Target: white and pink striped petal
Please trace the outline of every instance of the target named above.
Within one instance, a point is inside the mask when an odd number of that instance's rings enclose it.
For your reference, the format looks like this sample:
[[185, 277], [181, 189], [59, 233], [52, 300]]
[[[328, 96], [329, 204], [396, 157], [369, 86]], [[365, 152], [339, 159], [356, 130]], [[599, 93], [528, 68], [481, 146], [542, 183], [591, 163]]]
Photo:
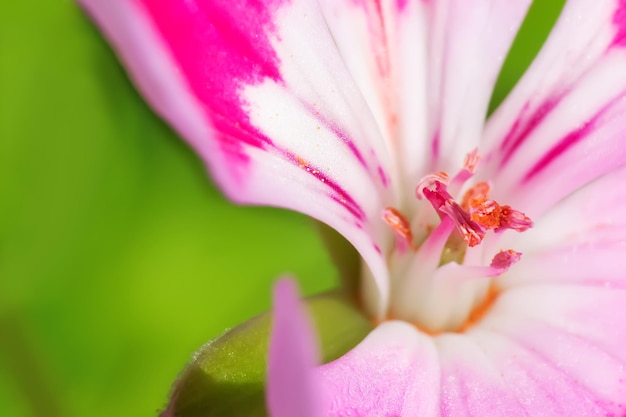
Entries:
[[535, 217], [570, 193], [596, 178], [626, 163], [626, 148], [622, 145], [626, 137], [626, 63], [626, 2], [622, 0], [597, 2], [589, 0], [569, 0], [540, 54], [510, 95], [490, 119], [486, 127], [483, 149], [487, 168], [480, 174], [492, 179], [497, 195]]
[[253, 2], [242, 0], [229, 1], [199, 0], [188, 1], [116, 0], [109, 1], [83, 0], [83, 4], [105, 31], [130, 71], [132, 77], [157, 111], [185, 137], [206, 162], [213, 176], [227, 195], [236, 202], [273, 205], [297, 210], [325, 222], [343, 234], [362, 254], [372, 271], [379, 298], [386, 301], [388, 290], [387, 273], [382, 254], [393, 241], [378, 218], [380, 208], [393, 199], [394, 166], [371, 111], [338, 52], [322, 12], [314, 0]]
[[415, 186], [418, 179], [434, 169], [454, 170], [462, 164], [464, 156], [479, 143], [490, 96], [502, 63], [530, 4], [529, 0], [511, 2], [504, 0], [491, 1], [477, 0], [468, 1], [448, 0], [431, 1], [413, 0], [361, 0], [343, 1], [321, 0], [321, 5], [342, 57], [373, 113], [392, 156], [404, 188], [403, 205], [414, 203], [405, 191]]

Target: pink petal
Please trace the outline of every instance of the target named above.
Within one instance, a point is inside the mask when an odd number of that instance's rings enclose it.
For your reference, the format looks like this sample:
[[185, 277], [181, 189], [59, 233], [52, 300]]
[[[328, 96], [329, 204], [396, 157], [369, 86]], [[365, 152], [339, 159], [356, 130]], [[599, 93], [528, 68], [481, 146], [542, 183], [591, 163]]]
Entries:
[[626, 242], [624, 238], [626, 234], [626, 195], [623, 191], [626, 183], [626, 166], [608, 174], [584, 187], [560, 202], [537, 220], [535, 228], [516, 236], [509, 236], [500, 243], [504, 245], [512, 245], [525, 254], [519, 268], [513, 268], [500, 283], [506, 287], [536, 283], [558, 283], [568, 285], [600, 286], [618, 288], [626, 288]]
[[529, 285], [507, 290], [487, 318], [469, 334], [493, 361], [511, 390], [530, 415], [538, 415], [538, 410], [545, 416], [577, 415], [584, 416], [623, 416], [626, 412], [626, 352], [624, 348], [626, 337], [625, 317], [623, 313], [626, 300], [626, 291], [606, 288], [587, 288], [574, 285]]
[[586, 289], [573, 286], [530, 285], [506, 290], [482, 322], [464, 334], [444, 334], [430, 338], [405, 322], [385, 322], [377, 328], [356, 348], [335, 362], [320, 367], [319, 372], [325, 393], [330, 399], [330, 410], [327, 416], [472, 416], [487, 415], [496, 417], [525, 416], [561, 417], [566, 416], [624, 416], [626, 411], [626, 351], [622, 348], [626, 342], [626, 328], [623, 314], [619, 314], [626, 302], [626, 291], [601, 288]]
[[494, 198], [504, 200], [534, 218], [562, 198], [590, 181], [626, 163], [626, 149], [623, 145], [626, 128], [626, 52], [623, 35], [626, 30], [626, 1], [612, 0], [599, 3], [591, 0], [570, 0], [566, 5], [544, 48], [512, 93], [488, 122], [483, 147], [486, 152], [487, 176], [494, 179]]
[[410, 416], [431, 417], [438, 416], [439, 398], [439, 372], [437, 354], [433, 340], [405, 322], [383, 322], [358, 346], [339, 359], [317, 369], [325, 394], [330, 400], [330, 411], [324, 415], [330, 417], [349, 416]]
[[284, 279], [275, 284], [274, 291], [274, 305], [272, 330], [269, 348], [268, 371], [266, 392], [267, 406], [272, 417], [320, 417], [324, 408], [319, 383], [313, 371], [319, 360], [314, 333], [306, 313], [299, 301], [298, 291], [294, 281]]
[[101, 26], [117, 50], [138, 86], [158, 112], [181, 133], [205, 160], [214, 178], [230, 198], [239, 202], [280, 206], [300, 211], [321, 220], [342, 233], [360, 251], [372, 270], [377, 296], [385, 301], [388, 290], [387, 273], [382, 255], [393, 242], [387, 238], [387, 229], [380, 223], [379, 213], [394, 197], [392, 191], [396, 176], [388, 152], [372, 113], [338, 52], [324, 16], [314, 0], [276, 0], [264, 2], [234, 0], [82, 0], [83, 4]]
[[481, 345], [472, 339], [463, 335], [453, 334], [444, 334], [437, 339], [438, 352], [441, 364], [440, 405], [440, 416], [464, 416], [517, 417], [541, 415], [538, 409], [527, 413], [516, 397], [508, 384], [503, 379], [500, 371], [495, 365], [493, 359], [489, 357]]

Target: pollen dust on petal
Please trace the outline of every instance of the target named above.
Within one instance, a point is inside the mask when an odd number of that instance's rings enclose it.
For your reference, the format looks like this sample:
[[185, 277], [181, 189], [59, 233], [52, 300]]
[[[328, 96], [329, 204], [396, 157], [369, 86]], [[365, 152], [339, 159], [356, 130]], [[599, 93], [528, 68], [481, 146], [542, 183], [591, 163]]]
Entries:
[[295, 157], [295, 158], [300, 168], [305, 168], [308, 164], [302, 157], [298, 156]]

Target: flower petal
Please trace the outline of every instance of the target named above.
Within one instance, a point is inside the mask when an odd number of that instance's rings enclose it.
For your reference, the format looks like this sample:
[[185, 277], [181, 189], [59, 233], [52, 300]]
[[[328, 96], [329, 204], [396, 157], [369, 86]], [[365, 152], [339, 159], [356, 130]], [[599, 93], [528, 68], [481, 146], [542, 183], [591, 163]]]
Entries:
[[441, 416], [488, 416], [492, 417], [533, 416], [537, 413], [527, 413], [508, 385], [503, 379], [493, 360], [486, 353], [481, 345], [471, 338], [461, 335], [450, 333], [438, 337], [436, 342], [441, 360]]
[[516, 1], [500, 0], [491, 1], [477, 0], [448, 0], [427, 2], [430, 8], [428, 18], [430, 22], [428, 66], [428, 101], [431, 111], [427, 142], [429, 146], [427, 157], [432, 163], [431, 171], [444, 169], [453, 172], [462, 166], [466, 154], [479, 145], [490, 97], [503, 61], [531, 2], [527, 0]]
[[437, 353], [432, 339], [405, 322], [383, 322], [360, 344], [341, 358], [318, 368], [324, 391], [330, 400], [330, 410], [327, 417], [352, 416], [410, 416], [431, 417], [438, 416], [439, 398], [439, 370]]
[[372, 113], [342, 60], [317, 2], [312, 0], [277, 0], [262, 2], [239, 0], [115, 0], [109, 1], [81, 0], [117, 49], [136, 83], [152, 104], [190, 143], [207, 163], [214, 178], [230, 198], [238, 202], [273, 205], [293, 209], [315, 217], [341, 232], [360, 252], [370, 265], [381, 300], [387, 299], [387, 274], [382, 254], [393, 243], [379, 217], [379, 211], [392, 196], [393, 182], [397, 176]]
[[488, 167], [482, 175], [494, 179], [494, 198], [501, 199], [534, 217], [543, 212], [557, 201], [590, 181], [626, 163], [626, 148], [622, 146], [626, 129], [626, 52], [624, 37], [626, 29], [626, 0], [611, 0], [600, 3], [590, 0], [569, 0], [544, 47], [530, 68], [509, 96], [488, 122], [485, 134], [485, 162]]
[[319, 356], [316, 350], [316, 341], [308, 318], [299, 300], [297, 287], [293, 281], [284, 279], [276, 283], [274, 289], [274, 301], [273, 320], [269, 350], [266, 396], [268, 409], [272, 417], [291, 417], [295, 416], [310, 417], [319, 417], [324, 409], [319, 384], [314, 373], [314, 368], [319, 360]]
[[513, 245], [524, 253], [524, 258], [519, 268], [513, 268], [500, 282], [501, 286], [506, 287], [542, 283], [560, 283], [566, 285], [578, 285], [626, 288], [626, 259], [623, 255], [626, 250], [626, 215], [626, 196], [623, 191], [626, 180], [626, 167], [622, 167], [592, 182], [561, 201], [537, 220], [534, 228], [521, 235], [503, 237], [502, 245]]
[[622, 416], [626, 411], [626, 352], [623, 347], [626, 342], [623, 308], [626, 302], [626, 291], [607, 288], [585, 288], [577, 286], [549, 285], [530, 285], [507, 290], [484, 321], [469, 333], [491, 358], [518, 399], [529, 411], [540, 410], [546, 416], [581, 415]]
[[378, 125], [400, 175], [402, 181], [409, 179], [408, 183], [397, 184], [402, 192], [408, 191], [414, 186], [410, 179], [419, 177], [427, 167], [426, 152], [426, 118], [428, 110], [426, 92], [427, 82], [426, 66], [427, 56], [427, 28], [426, 15], [428, 6], [425, 2], [414, 0], [405, 1], [351, 0], [321, 0], [320, 3], [334, 40], [346, 65], [368, 104]]
[[437, 166], [437, 170], [457, 170], [462, 165], [465, 154], [478, 144], [491, 93], [503, 60], [531, 1], [440, 0], [436, 1], [402, 0], [379, 1], [375, 0], [343, 1], [321, 0], [321, 4], [332, 33], [344, 60], [364, 96], [403, 175], [405, 192], [413, 189], [419, 179]]

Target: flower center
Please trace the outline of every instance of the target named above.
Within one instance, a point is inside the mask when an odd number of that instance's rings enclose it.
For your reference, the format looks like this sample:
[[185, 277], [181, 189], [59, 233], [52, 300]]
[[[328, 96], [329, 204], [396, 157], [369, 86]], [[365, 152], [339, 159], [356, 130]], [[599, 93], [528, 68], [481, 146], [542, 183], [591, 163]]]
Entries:
[[387, 318], [400, 319], [411, 322], [426, 332], [433, 333], [465, 330], [482, 317], [498, 294], [494, 279], [502, 274], [521, 258], [521, 253], [510, 249], [497, 248], [498, 235], [508, 229], [523, 232], [532, 226], [532, 221], [523, 213], [489, 198], [490, 186], [487, 182], [478, 182], [468, 187], [466, 183], [473, 175], [479, 159], [476, 150], [467, 155], [463, 168], [451, 180], [445, 172], [438, 172], [427, 175], [419, 181], [415, 191], [417, 199], [424, 202], [411, 222], [397, 209], [388, 207], [383, 210], [382, 218], [393, 231], [396, 238], [395, 250], [390, 254], [388, 260], [391, 278], [391, 299]]

